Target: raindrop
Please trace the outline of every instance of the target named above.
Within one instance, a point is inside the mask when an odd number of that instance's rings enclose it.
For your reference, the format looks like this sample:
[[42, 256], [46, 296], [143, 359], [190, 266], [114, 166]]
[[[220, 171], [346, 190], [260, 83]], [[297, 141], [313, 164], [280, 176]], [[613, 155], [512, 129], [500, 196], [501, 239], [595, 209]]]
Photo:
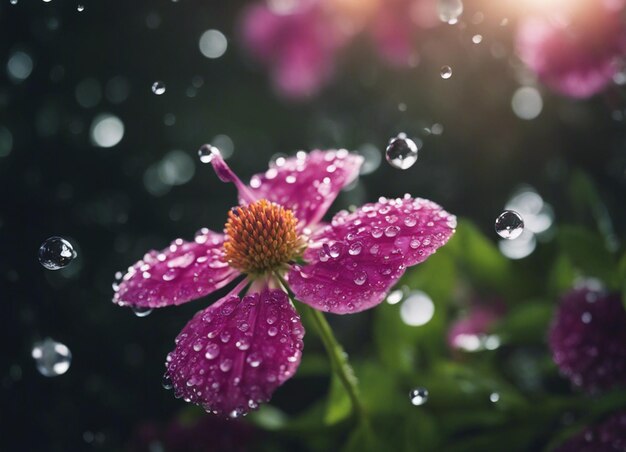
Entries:
[[66, 240], [57, 236], [46, 239], [40, 247], [38, 255], [41, 265], [50, 270], [57, 270], [67, 266], [77, 255], [72, 245]]
[[152, 313], [153, 309], [148, 307], [133, 306], [131, 308], [134, 314], [138, 317], [145, 317]]
[[480, 34], [477, 34], [472, 37], [472, 42], [475, 44], [479, 44], [482, 42], [483, 38], [484, 37]]
[[496, 392], [494, 392], [490, 394], [489, 398], [491, 402], [495, 403], [499, 401], [500, 399], [500, 395]]
[[439, 19], [443, 22], [450, 24], [456, 24], [463, 11], [463, 2], [460, 0], [438, 0], [437, 8]]
[[452, 69], [450, 66], [446, 65], [445, 65], [441, 67], [440, 74], [441, 78], [445, 80], [450, 79], [452, 75]]
[[208, 144], [203, 144], [198, 151], [199, 160], [203, 163], [210, 163], [215, 155], [220, 155], [219, 149], [213, 146]]
[[160, 81], [155, 81], [152, 85], [151, 89], [153, 93], [157, 95], [161, 95], [165, 93], [166, 91], [166, 86], [164, 82]]
[[162, 387], [167, 390], [168, 390], [172, 389], [173, 385], [170, 378], [168, 374], [167, 373], [163, 375], [162, 380]]
[[10, 0], [10, 4], [12, 5], [16, 5], [18, 2], [18, 0]]
[[31, 354], [36, 364], [37, 369], [43, 376], [50, 377], [58, 376], [66, 373], [70, 366], [72, 357], [71, 352], [67, 346], [50, 338], [46, 338], [45, 340], [34, 343]]
[[415, 406], [419, 406], [425, 404], [428, 400], [429, 393], [427, 389], [423, 387], [418, 387], [411, 390], [409, 395], [411, 403]]
[[396, 138], [391, 139], [386, 149], [386, 158], [390, 165], [396, 168], [404, 170], [409, 168], [417, 161], [418, 151], [418, 146], [414, 141], [406, 137], [405, 133], [401, 133]]
[[84, 11], [85, 8], [84, 5], [80, 4], [78, 5], [77, 6], [77, 11], [80, 12]]
[[520, 214], [512, 210], [506, 210], [500, 214], [495, 221], [495, 229], [499, 236], [505, 239], [512, 240], [517, 238], [522, 234], [524, 227], [524, 222]]
[[201, 36], [199, 42], [199, 47], [202, 54], [207, 58], [214, 59], [221, 57], [226, 52], [228, 43], [226, 37], [218, 30], [211, 29], [204, 32]]

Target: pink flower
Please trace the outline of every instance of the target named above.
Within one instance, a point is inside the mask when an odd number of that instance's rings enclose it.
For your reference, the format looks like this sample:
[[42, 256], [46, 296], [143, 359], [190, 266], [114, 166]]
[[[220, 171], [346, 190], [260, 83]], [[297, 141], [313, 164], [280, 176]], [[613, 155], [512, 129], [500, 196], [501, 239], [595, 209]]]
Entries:
[[622, 0], [611, 0], [613, 3], [595, 4], [561, 17], [548, 16], [527, 18], [520, 23], [517, 35], [517, 53], [522, 60], [538, 77], [543, 83], [559, 93], [576, 98], [587, 98], [601, 91], [612, 81], [612, 77], [619, 71], [618, 59], [626, 55], [626, 27], [617, 8]]
[[276, 12], [263, 3], [256, 4], [249, 7], [243, 13], [240, 25], [243, 43], [252, 55], [269, 68], [274, 85], [278, 92], [288, 98], [305, 98], [316, 94], [330, 79], [334, 71], [335, 53], [344, 41], [338, 29], [326, 15], [318, 0], [306, 0], [295, 3], [295, 7], [283, 12]]
[[379, 304], [408, 267], [424, 261], [450, 238], [456, 225], [456, 218], [434, 203], [423, 199], [381, 199], [376, 203], [367, 204], [350, 213], [341, 211], [328, 224], [320, 221], [341, 189], [357, 177], [362, 158], [344, 150], [301, 152], [295, 158], [281, 159], [264, 173], [253, 176], [247, 186], [230, 170], [215, 148], [204, 146], [205, 155], [212, 151], [211, 162], [219, 178], [237, 185], [241, 204], [230, 211], [224, 234], [202, 229], [192, 243], [178, 239], [161, 252], [150, 251], [128, 271], [114, 296], [114, 302], [126, 306], [152, 308], [181, 304], [205, 296], [245, 275], [229, 294], [195, 315], [176, 338], [176, 348], [167, 356], [166, 375], [178, 396], [223, 416], [238, 417], [270, 398], [274, 390], [294, 374], [301, 359], [304, 330], [298, 315], [280, 284], [279, 276], [285, 278], [297, 299], [316, 309], [341, 314], [360, 312]]
[[436, 3], [431, 0], [389, 0], [381, 3], [375, 15], [369, 28], [374, 42], [375, 47], [381, 57], [388, 63], [394, 66], [403, 67], [414, 65], [417, 61], [417, 56], [416, 42], [418, 34], [421, 28], [430, 28], [439, 23], [436, 12]]
[[583, 431], [573, 436], [555, 450], [558, 452], [623, 452], [626, 448], [626, 411], [617, 411], [609, 416], [598, 424], [586, 427]]
[[[468, 351], [475, 351], [486, 348], [490, 348], [490, 344], [488, 334], [490, 329], [497, 321], [501, 319], [504, 313], [503, 305], [499, 304], [493, 305], [478, 305], [472, 308], [466, 316], [455, 321], [451, 326], [448, 332], [448, 344], [451, 349], [460, 349]], [[491, 339], [492, 343], [494, 339]]]

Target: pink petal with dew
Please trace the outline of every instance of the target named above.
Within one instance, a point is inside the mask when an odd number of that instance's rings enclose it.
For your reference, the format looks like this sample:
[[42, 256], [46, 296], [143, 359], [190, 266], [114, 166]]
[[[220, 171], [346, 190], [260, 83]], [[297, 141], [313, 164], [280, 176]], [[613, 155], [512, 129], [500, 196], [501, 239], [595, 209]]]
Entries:
[[543, 18], [528, 18], [519, 25], [517, 37], [517, 53], [525, 64], [537, 75], [540, 80], [552, 89], [564, 95], [577, 98], [587, 98], [601, 91], [612, 82], [612, 78], [619, 70], [618, 59], [626, 54], [626, 28], [617, 15], [605, 13], [599, 15], [590, 23], [573, 23], [567, 26], [549, 21]]
[[264, 198], [277, 203], [293, 211], [299, 221], [299, 227], [314, 225], [320, 221], [342, 188], [354, 181], [358, 175], [363, 158], [345, 150], [329, 151], [321, 151], [317, 150], [309, 153], [299, 152], [296, 157], [277, 159], [264, 174], [258, 174], [252, 177], [250, 184], [251, 192], [258, 198]]
[[154, 250], [145, 254], [143, 259], [131, 266], [116, 288], [113, 302], [123, 305], [144, 308], [155, 308], [181, 304], [207, 295], [223, 287], [239, 275], [239, 272], [230, 267], [224, 262], [222, 245], [225, 237], [221, 234], [204, 229], [197, 233], [194, 242], [187, 242], [177, 238], [169, 247], [159, 252]]
[[248, 294], [241, 299], [236, 295], [227, 296], [208, 308], [197, 313], [176, 338], [176, 348], [167, 356], [166, 375], [170, 380], [177, 396], [196, 404], [203, 406], [206, 410], [222, 416], [238, 417], [257, 407], [261, 403], [268, 401], [275, 390], [295, 373], [301, 359], [304, 330], [299, 317], [283, 291], [266, 289], [260, 293]]
[[338, 314], [354, 313], [373, 307], [382, 301], [388, 291], [403, 274], [407, 267], [423, 262], [450, 238], [456, 228], [456, 217], [443, 210], [439, 205], [424, 199], [414, 199], [407, 196], [403, 199], [388, 200], [383, 198], [377, 203], [364, 205], [354, 213], [340, 212], [333, 219], [331, 224], [317, 231], [311, 239], [304, 257], [308, 265], [294, 266], [288, 274], [289, 285], [298, 299], [317, 309]]

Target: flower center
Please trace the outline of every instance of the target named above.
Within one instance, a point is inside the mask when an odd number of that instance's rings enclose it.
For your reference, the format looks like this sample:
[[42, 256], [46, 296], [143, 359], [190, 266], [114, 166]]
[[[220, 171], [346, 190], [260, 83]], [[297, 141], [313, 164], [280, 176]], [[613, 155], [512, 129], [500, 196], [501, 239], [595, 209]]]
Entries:
[[274, 203], [262, 199], [248, 205], [234, 208], [229, 212], [229, 217], [225, 227], [225, 232], [227, 236], [224, 246], [226, 261], [233, 267], [245, 273], [256, 274], [261, 274], [273, 271], [297, 257], [303, 250], [302, 243], [299, 239], [296, 230], [297, 220], [292, 211]]

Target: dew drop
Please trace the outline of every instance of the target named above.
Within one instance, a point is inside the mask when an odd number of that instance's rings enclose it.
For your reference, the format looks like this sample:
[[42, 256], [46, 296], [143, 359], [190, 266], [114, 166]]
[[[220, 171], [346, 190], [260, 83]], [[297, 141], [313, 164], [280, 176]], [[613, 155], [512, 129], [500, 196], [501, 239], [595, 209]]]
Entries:
[[350, 255], [355, 256], [360, 254], [362, 250], [362, 244], [359, 242], [355, 242], [351, 244], [348, 251]]
[[71, 352], [67, 346], [50, 338], [47, 338], [42, 341], [36, 342], [33, 346], [31, 354], [36, 364], [37, 369], [43, 376], [52, 377], [59, 376], [67, 372], [71, 364], [72, 356]]
[[168, 374], [167, 373], [163, 375], [162, 380], [162, 387], [167, 390], [168, 390], [172, 389], [173, 385], [170, 378]]
[[445, 80], [450, 79], [452, 75], [452, 69], [450, 66], [446, 65], [445, 65], [441, 67], [440, 74], [441, 78]]
[[214, 343], [212, 343], [207, 346], [206, 351], [205, 357], [210, 360], [214, 359], [219, 355], [220, 351], [220, 349], [218, 345]]
[[360, 271], [362, 272], [357, 272], [357, 273], [354, 278], [354, 282], [355, 284], [360, 286], [364, 284], [366, 282], [367, 278], [367, 273]]
[[51, 237], [44, 241], [42, 245], [40, 246], [38, 255], [40, 264], [47, 269], [52, 270], [57, 270], [66, 267], [77, 255], [72, 245], [66, 240], [60, 237]]
[[404, 170], [409, 168], [417, 161], [418, 151], [418, 145], [412, 140], [408, 138], [402, 133], [396, 137], [391, 139], [386, 149], [386, 159], [392, 167]]
[[231, 369], [232, 365], [232, 360], [227, 358], [222, 360], [219, 367], [222, 372], [227, 372]]
[[203, 163], [210, 163], [215, 155], [219, 155], [219, 150], [214, 146], [207, 144], [203, 144], [198, 151], [199, 160]]
[[151, 314], [153, 310], [153, 309], [148, 307], [132, 306], [131, 308], [134, 314], [138, 317], [145, 317]]
[[166, 91], [166, 86], [164, 82], [160, 81], [155, 81], [152, 85], [151, 89], [153, 93], [157, 95], [161, 95], [165, 93]]
[[458, 19], [461, 15], [464, 9], [462, 0], [438, 0], [437, 6], [437, 10], [439, 18], [443, 23], [453, 24], [457, 23]]
[[429, 393], [427, 389], [423, 387], [418, 387], [411, 390], [409, 395], [410, 397], [411, 404], [415, 406], [419, 406], [424, 404], [427, 402]]
[[512, 240], [518, 238], [522, 233], [524, 229], [524, 222], [520, 214], [512, 210], [506, 210], [500, 214], [495, 221], [495, 230], [499, 236], [505, 239]]

